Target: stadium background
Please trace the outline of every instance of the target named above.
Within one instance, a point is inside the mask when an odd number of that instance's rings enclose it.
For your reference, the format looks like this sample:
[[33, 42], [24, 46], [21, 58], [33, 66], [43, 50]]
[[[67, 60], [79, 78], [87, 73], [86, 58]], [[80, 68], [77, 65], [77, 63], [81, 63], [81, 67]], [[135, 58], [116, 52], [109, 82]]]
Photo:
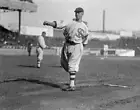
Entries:
[[[116, 48], [127, 49], [131, 49], [135, 50], [135, 54], [136, 56], [140, 55], [140, 39], [139, 37], [135, 35], [136, 36], [130, 37], [120, 37], [119, 39], [115, 40], [107, 40], [109, 39], [100, 40], [96, 38], [92, 38], [94, 39], [90, 40], [88, 46], [87, 44], [87, 48], [103, 48], [104, 43], [105, 44], [109, 45], [110, 48]], [[35, 47], [36, 45], [36, 36], [22, 35], [18, 36], [20, 35], [16, 32], [13, 32], [7, 29], [2, 26], [0, 26], [0, 40], [1, 48], [6, 45], [6, 46], [10, 46], [9, 45], [13, 47], [18, 46], [24, 46], [26, 47], [28, 42], [31, 41]], [[58, 30], [54, 29], [53, 32], [53, 37], [49, 37], [49, 36], [45, 38], [46, 44], [50, 47], [61, 47], [63, 44], [64, 38], [62, 30]], [[4, 44], [5, 40], [7, 43], [8, 44]], [[102, 32], [97, 32], [100, 33]], [[107, 32], [110, 33], [112, 32]]]

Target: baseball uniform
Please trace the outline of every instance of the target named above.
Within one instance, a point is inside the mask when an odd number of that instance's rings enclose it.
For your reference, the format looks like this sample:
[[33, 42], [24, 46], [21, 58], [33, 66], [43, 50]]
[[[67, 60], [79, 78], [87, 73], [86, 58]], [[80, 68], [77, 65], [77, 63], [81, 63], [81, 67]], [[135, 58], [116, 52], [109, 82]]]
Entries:
[[28, 56], [31, 56], [32, 44], [30, 41], [27, 45]]
[[65, 41], [64, 45], [62, 49], [61, 56], [61, 66], [68, 72], [78, 72], [79, 70], [79, 65], [83, 52], [83, 44], [87, 44], [88, 42], [88, 29], [85, 23], [83, 22], [78, 22], [74, 20], [72, 21], [66, 25], [64, 24], [66, 23], [62, 23], [56, 22], [57, 23], [57, 27], [64, 27], [64, 33], [63, 33], [65, 37]]
[[37, 46], [36, 50], [37, 56], [37, 64], [39, 68], [40, 66], [40, 64], [43, 59], [43, 49], [47, 47], [46, 46], [45, 41], [43, 36], [39, 36], [38, 38], [37, 36]]

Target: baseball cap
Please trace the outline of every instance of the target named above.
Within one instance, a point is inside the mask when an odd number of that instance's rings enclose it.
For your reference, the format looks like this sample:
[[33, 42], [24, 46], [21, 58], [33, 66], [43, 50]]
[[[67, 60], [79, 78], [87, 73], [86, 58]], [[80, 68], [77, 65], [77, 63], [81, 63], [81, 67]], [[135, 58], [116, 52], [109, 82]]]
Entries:
[[83, 8], [79, 7], [77, 8], [76, 8], [74, 12], [79, 12], [77, 13], [81, 12], [84, 12]]

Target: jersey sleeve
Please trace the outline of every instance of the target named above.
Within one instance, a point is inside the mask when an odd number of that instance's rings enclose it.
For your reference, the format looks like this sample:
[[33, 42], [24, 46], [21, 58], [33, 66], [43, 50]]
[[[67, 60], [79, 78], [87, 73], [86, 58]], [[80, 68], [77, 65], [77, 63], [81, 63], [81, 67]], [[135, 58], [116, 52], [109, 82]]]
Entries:
[[56, 25], [56, 28], [61, 29], [65, 28], [67, 26], [68, 22], [66, 21], [55, 21]]
[[46, 46], [44, 38], [40, 37], [38, 39], [39, 46], [44, 49], [45, 47], [46, 49]]

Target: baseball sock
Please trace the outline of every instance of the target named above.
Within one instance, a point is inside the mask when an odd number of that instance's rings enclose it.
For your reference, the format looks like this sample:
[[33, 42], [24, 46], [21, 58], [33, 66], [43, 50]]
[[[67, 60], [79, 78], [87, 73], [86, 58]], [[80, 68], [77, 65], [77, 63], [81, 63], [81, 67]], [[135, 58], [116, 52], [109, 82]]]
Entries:
[[76, 73], [75, 72], [71, 72], [70, 75], [70, 87], [75, 87], [75, 83]]
[[41, 61], [39, 60], [37, 60], [37, 66], [40, 67]]

